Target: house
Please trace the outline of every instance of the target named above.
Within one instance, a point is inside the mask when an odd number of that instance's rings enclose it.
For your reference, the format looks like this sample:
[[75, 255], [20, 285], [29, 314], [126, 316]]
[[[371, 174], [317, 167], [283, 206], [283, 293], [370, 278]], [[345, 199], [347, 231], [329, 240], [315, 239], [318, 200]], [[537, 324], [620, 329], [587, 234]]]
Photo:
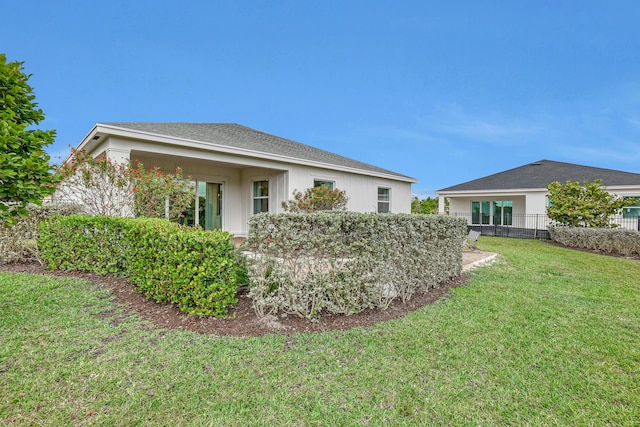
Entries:
[[[449, 200], [449, 214], [453, 216], [463, 216], [468, 218], [470, 225], [519, 227], [528, 229], [545, 228], [549, 221], [546, 216], [547, 198], [548, 193], [547, 186], [552, 182], [557, 181], [564, 184], [567, 180], [583, 182], [601, 179], [604, 187], [608, 192], [625, 197], [640, 197], [640, 174], [547, 160], [541, 160], [515, 168], [438, 190], [440, 213], [444, 213], [445, 199]], [[637, 229], [640, 206], [629, 206], [624, 209], [622, 217], [625, 221], [625, 227]]]
[[292, 197], [294, 190], [302, 191], [313, 186], [324, 186], [345, 191], [349, 199], [347, 209], [352, 211], [410, 213], [411, 185], [417, 181], [407, 176], [293, 141], [236, 124], [220, 123], [135, 123], [97, 123], [78, 145], [76, 150], [83, 150], [95, 157], [102, 155], [115, 162], [139, 161], [146, 167], [158, 166], [164, 173], [174, 173], [178, 167], [195, 182], [193, 211], [185, 213], [191, 224], [211, 229], [218, 228], [240, 236], [248, 234], [248, 220], [252, 214], [264, 212], [282, 212], [281, 204]]

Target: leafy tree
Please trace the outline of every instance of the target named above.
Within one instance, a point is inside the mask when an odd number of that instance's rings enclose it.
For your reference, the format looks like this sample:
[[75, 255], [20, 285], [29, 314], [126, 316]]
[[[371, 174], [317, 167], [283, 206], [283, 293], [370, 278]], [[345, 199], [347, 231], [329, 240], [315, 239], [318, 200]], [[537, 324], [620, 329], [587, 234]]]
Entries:
[[123, 164], [115, 163], [102, 156], [95, 158], [83, 151], [72, 151], [71, 157], [56, 171], [60, 180], [57, 193], [63, 200], [81, 202], [88, 214], [112, 216], [138, 216], [164, 218], [166, 210], [166, 200], [169, 199], [169, 220], [178, 220], [194, 198], [194, 190], [191, 183], [183, 178], [181, 169], [177, 170], [175, 175], [165, 174], [157, 167], [146, 170], [141, 163]]
[[413, 196], [411, 204], [411, 212], [415, 214], [434, 214], [438, 213], [438, 199], [429, 197], [420, 200], [417, 196]]
[[[55, 130], [28, 129], [44, 120], [42, 109], [38, 109], [33, 90], [28, 83], [29, 75], [23, 73], [23, 62], [7, 62], [6, 54], [0, 54], [0, 224], [14, 224], [17, 216], [27, 216], [27, 203], [41, 204], [43, 199], [55, 192], [55, 179], [49, 162], [50, 158], [43, 148], [54, 141]], [[11, 204], [14, 209], [8, 209]]]
[[549, 191], [547, 213], [548, 217], [557, 223], [563, 225], [589, 227], [616, 227], [616, 224], [611, 224], [611, 216], [619, 214], [621, 210], [629, 201], [607, 192], [602, 186], [602, 180], [596, 180], [592, 182], [584, 181], [582, 187], [579, 182], [568, 180], [565, 184], [554, 182], [550, 183], [547, 188]]
[[302, 193], [294, 189], [293, 199], [288, 201], [283, 201], [282, 204], [283, 209], [288, 212], [307, 212], [329, 210], [346, 210], [346, 206], [348, 199], [345, 191], [336, 189], [331, 189], [325, 186], [320, 186], [307, 189]]

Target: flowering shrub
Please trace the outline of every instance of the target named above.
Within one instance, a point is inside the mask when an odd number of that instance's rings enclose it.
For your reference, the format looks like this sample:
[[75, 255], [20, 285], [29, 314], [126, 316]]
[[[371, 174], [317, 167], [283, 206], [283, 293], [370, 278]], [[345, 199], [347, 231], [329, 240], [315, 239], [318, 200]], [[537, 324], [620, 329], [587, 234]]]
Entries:
[[129, 177], [127, 165], [115, 164], [103, 156], [96, 159], [84, 152], [73, 150], [70, 160], [57, 168], [56, 173], [60, 180], [56, 192], [56, 197], [62, 200], [82, 204], [86, 213], [93, 215], [122, 216], [132, 216], [133, 196], [131, 183]]
[[181, 168], [177, 168], [175, 175], [165, 174], [156, 166], [148, 170], [145, 169], [142, 163], [134, 162], [129, 171], [133, 184], [134, 203], [136, 216], [155, 218], [163, 218], [167, 215], [166, 201], [169, 200], [168, 213], [168, 219], [175, 221], [182, 217], [184, 212], [194, 200], [195, 189], [190, 181], [184, 179]]
[[325, 186], [320, 186], [307, 189], [302, 193], [294, 189], [292, 200], [282, 202], [282, 206], [285, 212], [309, 212], [331, 210], [346, 210], [346, 206], [348, 199], [345, 191], [336, 189], [331, 189]]
[[146, 296], [160, 302], [177, 304], [183, 312], [205, 316], [226, 316], [228, 307], [238, 302], [236, 298], [238, 269], [235, 249], [228, 233], [220, 231], [203, 231], [156, 219], [74, 215], [66, 217], [56, 217], [41, 224], [38, 242], [41, 256], [51, 269], [92, 271], [102, 274], [111, 273], [125, 276]]
[[69, 215], [81, 212], [81, 207], [77, 205], [59, 204], [48, 204], [40, 206], [33, 204], [26, 205], [27, 213], [26, 217], [18, 217], [17, 221], [12, 227], [7, 224], [0, 225], [0, 264], [5, 263], [17, 262], [30, 260], [37, 256], [37, 251], [36, 240], [38, 236], [38, 231], [39, 223], [47, 219], [56, 215]]
[[321, 212], [304, 214], [259, 214], [251, 217], [249, 235], [244, 247], [248, 250], [250, 295], [257, 316], [279, 313], [311, 318], [319, 316], [322, 312], [352, 314], [367, 308], [386, 308], [394, 299], [409, 300], [413, 295], [424, 292], [461, 273], [462, 263], [461, 241], [466, 233], [465, 219], [440, 216], [421, 216], [405, 214], [368, 214], [349, 212]]
[[588, 227], [549, 226], [548, 228], [551, 238], [555, 241], [569, 247], [580, 248], [592, 250], [596, 250], [611, 254], [619, 254], [625, 256], [640, 256], [640, 232], [632, 230]]
[[169, 201], [168, 217], [172, 220], [178, 220], [194, 198], [193, 184], [183, 178], [181, 168], [177, 169], [175, 175], [165, 174], [156, 166], [147, 170], [137, 160], [130, 164], [115, 163], [103, 156], [95, 158], [83, 151], [72, 150], [71, 159], [59, 167], [56, 172], [60, 179], [56, 195], [64, 200], [80, 202], [85, 206], [85, 211], [89, 214], [124, 217], [129, 216], [139, 216], [161, 218], [166, 216], [166, 202]]

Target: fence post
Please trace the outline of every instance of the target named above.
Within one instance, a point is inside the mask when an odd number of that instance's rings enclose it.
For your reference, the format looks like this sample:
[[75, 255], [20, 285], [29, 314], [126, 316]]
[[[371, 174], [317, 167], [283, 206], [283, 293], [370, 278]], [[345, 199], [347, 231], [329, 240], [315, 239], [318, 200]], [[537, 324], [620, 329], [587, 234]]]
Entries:
[[536, 237], [537, 239], [538, 220], [538, 215], [540, 214], [536, 214], [535, 224], [533, 237], [535, 241]]
[[639, 232], [640, 230], [640, 215], [638, 218], [638, 226], [637, 228]]

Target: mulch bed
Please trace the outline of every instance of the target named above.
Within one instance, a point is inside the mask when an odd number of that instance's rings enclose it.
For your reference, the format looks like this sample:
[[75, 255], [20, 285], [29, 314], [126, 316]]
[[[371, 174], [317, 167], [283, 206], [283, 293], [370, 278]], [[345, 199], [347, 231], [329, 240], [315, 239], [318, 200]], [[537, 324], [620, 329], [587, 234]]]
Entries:
[[260, 336], [271, 333], [288, 334], [307, 332], [321, 332], [333, 330], [346, 330], [357, 327], [365, 327], [381, 322], [402, 317], [406, 314], [446, 296], [452, 288], [463, 286], [466, 281], [466, 276], [461, 276], [430, 290], [428, 293], [416, 296], [404, 304], [397, 300], [386, 310], [366, 310], [360, 313], [348, 316], [342, 315], [325, 315], [316, 321], [312, 321], [294, 316], [280, 317], [269, 316], [261, 320], [257, 318], [251, 304], [251, 300], [245, 292], [238, 293], [238, 304], [230, 311], [230, 317], [225, 319], [200, 317], [184, 314], [174, 305], [157, 303], [134, 291], [134, 286], [123, 278], [111, 275], [102, 276], [89, 272], [66, 272], [45, 270], [38, 262], [24, 263], [0, 264], [0, 271], [18, 272], [82, 278], [89, 281], [97, 286], [105, 288], [114, 295], [119, 304], [161, 329], [175, 329], [190, 330], [205, 334], [229, 336]]

